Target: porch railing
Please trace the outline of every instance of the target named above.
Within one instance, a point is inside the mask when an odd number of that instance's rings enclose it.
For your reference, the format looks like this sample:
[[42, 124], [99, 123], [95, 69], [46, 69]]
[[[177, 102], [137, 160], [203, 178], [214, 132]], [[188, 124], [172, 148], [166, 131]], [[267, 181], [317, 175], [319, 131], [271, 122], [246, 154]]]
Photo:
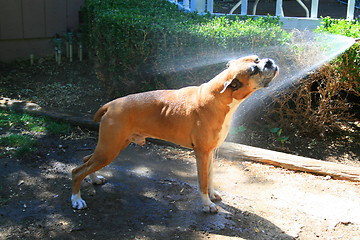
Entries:
[[[178, 5], [182, 8], [189, 11], [196, 11], [200, 13], [205, 12], [213, 13], [213, 0], [173, 0], [168, 0]], [[304, 8], [307, 16], [305, 17], [314, 19], [318, 18], [318, 12], [319, 0], [312, 0], [311, 9], [310, 13], [306, 6], [305, 6], [301, 0], [296, 0], [300, 5], [300, 6]], [[252, 14], [248, 14], [248, 0], [238, 0], [237, 7], [241, 6], [240, 15], [255, 15], [256, 8], [260, 0], [256, 0]], [[355, 5], [355, 0], [348, 0], [347, 11], [346, 19], [354, 19]], [[284, 17], [283, 9], [282, 4], [283, 0], [276, 0], [276, 16]]]

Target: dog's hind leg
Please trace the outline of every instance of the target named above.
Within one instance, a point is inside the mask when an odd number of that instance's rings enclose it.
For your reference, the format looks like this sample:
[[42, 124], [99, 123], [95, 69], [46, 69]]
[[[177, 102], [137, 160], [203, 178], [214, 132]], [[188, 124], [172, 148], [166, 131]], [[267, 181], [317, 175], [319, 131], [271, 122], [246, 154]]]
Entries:
[[97, 171], [111, 163], [115, 158], [123, 149], [127, 147], [130, 142], [126, 140], [120, 145], [114, 145], [117, 146], [115, 149], [113, 144], [111, 148], [106, 148], [102, 145], [98, 145], [93, 155], [88, 159], [86, 157], [84, 163], [80, 166], [72, 170], [72, 193], [71, 200], [73, 209], [83, 209], [87, 207], [86, 203], [81, 197], [80, 189], [81, 183], [84, 178], [89, 175], [96, 184], [95, 180], [101, 182], [106, 179], [101, 176], [98, 176], [94, 173]]
[[71, 199], [72, 203], [72, 207], [76, 209], [83, 209], [87, 207], [86, 203], [81, 197], [80, 190], [81, 182], [86, 176], [90, 175], [91, 179], [96, 183], [102, 183], [106, 180], [94, 173], [112, 162], [115, 158], [121, 151], [127, 147], [130, 142], [128, 139], [129, 134], [123, 128], [114, 126], [112, 120], [110, 119], [103, 118], [100, 125], [98, 143], [95, 150], [93, 154], [88, 156], [83, 159], [84, 163], [80, 166], [72, 170], [72, 194]]
[[209, 187], [213, 188], [212, 183], [209, 183], [209, 180], [213, 180], [208, 178], [212, 176], [210, 176], [210, 169], [212, 162], [213, 152], [212, 150], [204, 151], [203, 151], [199, 149], [194, 149], [196, 157], [198, 176], [199, 183], [201, 195], [203, 203], [203, 208], [202, 210], [207, 213], [215, 213], [219, 212], [215, 204], [210, 200], [209, 195]]
[[[98, 185], [106, 183], [106, 178], [102, 176], [95, 173], [90, 173], [92, 174], [89, 174], [90, 179], [93, 184], [97, 184]], [[94, 154], [90, 154], [90, 155], [84, 157], [83, 160], [84, 163], [88, 162], [93, 155]]]

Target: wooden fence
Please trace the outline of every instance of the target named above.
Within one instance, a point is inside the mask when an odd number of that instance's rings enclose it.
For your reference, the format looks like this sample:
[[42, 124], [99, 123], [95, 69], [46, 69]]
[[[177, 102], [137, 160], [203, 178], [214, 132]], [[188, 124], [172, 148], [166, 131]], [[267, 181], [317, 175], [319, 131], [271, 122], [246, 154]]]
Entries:
[[0, 61], [9, 61], [21, 57], [26, 57], [30, 54], [39, 55], [45, 55], [54, 51], [50, 40], [57, 34], [63, 34], [70, 30], [77, 30], [79, 25], [79, 9], [85, 0], [0, 0]]
[[[10, 61], [20, 57], [29, 57], [30, 53], [36, 56], [43, 56], [49, 54], [54, 50], [50, 40], [57, 34], [63, 34], [70, 30], [74, 30], [78, 29], [79, 23], [79, 12], [84, 0], [0, 0], [0, 61]], [[298, 8], [303, 8], [307, 16], [300, 18], [288, 17], [284, 16], [283, 5], [283, 0], [276, 0], [276, 10], [274, 15], [279, 16], [284, 23], [284, 28], [304, 28], [311, 29], [319, 25], [318, 11], [319, 7], [319, 0], [312, 0], [310, 8], [301, 4], [302, 0], [296, 0], [299, 4]], [[202, 12], [207, 11], [214, 14], [214, 0], [168, 0], [189, 11], [195, 11]], [[263, 0], [257, 0], [251, 2], [251, 7], [248, 0], [239, 0], [237, 8], [241, 15], [255, 15], [257, 7], [261, 6]], [[343, 0], [348, 2], [346, 13], [347, 19], [353, 19], [355, 10], [355, 0]]]

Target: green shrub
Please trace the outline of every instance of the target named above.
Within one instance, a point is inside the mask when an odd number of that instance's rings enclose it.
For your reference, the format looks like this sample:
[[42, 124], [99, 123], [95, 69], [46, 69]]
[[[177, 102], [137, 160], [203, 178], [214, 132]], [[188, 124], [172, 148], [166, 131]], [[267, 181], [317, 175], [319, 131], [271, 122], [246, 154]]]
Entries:
[[[268, 17], [255, 19], [247, 17], [217, 17], [179, 11], [176, 5], [172, 4], [165, 0], [154, 0], [150, 1], [140, 0], [87, 0], [83, 11], [86, 21], [84, 31], [89, 49], [93, 50], [99, 79], [104, 81], [112, 89], [115, 85], [120, 94], [163, 88], [173, 88], [191, 84], [198, 84], [209, 79], [201, 79], [203, 72], [215, 74], [218, 70], [213, 65], [190, 72], [183, 68], [189, 61], [196, 62], [206, 58], [211, 58], [225, 53], [229, 55], [234, 54], [238, 56], [244, 53], [249, 53], [253, 48], [275, 45], [284, 44], [291, 35], [282, 30], [278, 18], [272, 18]], [[179, 73], [179, 67], [183, 70]]]
[[[335, 71], [333, 72], [339, 76], [339, 81], [346, 81], [352, 83], [353, 88], [348, 90], [353, 92], [357, 95], [360, 95], [360, 42], [358, 42], [337, 58], [331, 63], [331, 68]], [[322, 24], [314, 31], [318, 32], [336, 34], [347, 36], [347, 37], [358, 38], [360, 37], [360, 20], [331, 19], [330, 17], [325, 17], [327, 18], [323, 18]]]

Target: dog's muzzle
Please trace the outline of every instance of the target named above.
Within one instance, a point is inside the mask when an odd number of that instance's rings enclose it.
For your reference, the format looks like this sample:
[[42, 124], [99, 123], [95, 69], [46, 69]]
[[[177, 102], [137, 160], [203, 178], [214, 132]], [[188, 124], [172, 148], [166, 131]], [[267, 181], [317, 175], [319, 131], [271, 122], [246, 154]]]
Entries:
[[263, 78], [261, 82], [262, 87], [267, 87], [271, 81], [272, 79], [276, 77], [279, 71], [279, 69], [278, 67], [272, 59], [266, 58], [268, 59], [264, 59], [258, 64], [261, 64], [260, 68], [262, 69], [262, 76]]

